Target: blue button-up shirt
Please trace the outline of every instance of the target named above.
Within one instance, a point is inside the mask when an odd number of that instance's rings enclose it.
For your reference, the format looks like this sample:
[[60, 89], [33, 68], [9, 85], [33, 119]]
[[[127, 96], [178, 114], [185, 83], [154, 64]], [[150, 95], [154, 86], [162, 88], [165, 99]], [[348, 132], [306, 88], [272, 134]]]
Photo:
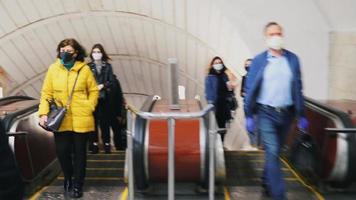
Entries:
[[262, 82], [259, 94], [257, 98], [257, 102], [261, 104], [277, 107], [289, 106], [293, 104], [292, 95], [292, 74], [287, 58], [283, 55], [278, 57], [274, 56], [268, 51], [267, 57], [268, 63], [264, 71]]

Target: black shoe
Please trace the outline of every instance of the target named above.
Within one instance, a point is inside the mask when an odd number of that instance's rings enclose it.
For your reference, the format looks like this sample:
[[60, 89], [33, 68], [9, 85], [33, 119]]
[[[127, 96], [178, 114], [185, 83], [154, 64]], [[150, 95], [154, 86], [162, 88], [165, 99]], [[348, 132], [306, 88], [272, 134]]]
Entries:
[[110, 154], [111, 152], [111, 148], [110, 144], [104, 144], [104, 150], [106, 154]]
[[71, 191], [72, 189], [72, 180], [70, 179], [65, 179], [64, 182], [64, 190], [66, 193]]
[[92, 144], [90, 148], [88, 149], [90, 149], [90, 153], [93, 154], [97, 154], [99, 152], [99, 148], [98, 145]]
[[263, 189], [263, 193], [262, 191], [263, 195], [263, 196], [270, 197], [271, 197], [271, 195], [266, 183], [262, 183], [262, 185], [261, 185]]
[[71, 197], [74, 198], [81, 198], [83, 196], [83, 192], [81, 187], [74, 187], [72, 193]]

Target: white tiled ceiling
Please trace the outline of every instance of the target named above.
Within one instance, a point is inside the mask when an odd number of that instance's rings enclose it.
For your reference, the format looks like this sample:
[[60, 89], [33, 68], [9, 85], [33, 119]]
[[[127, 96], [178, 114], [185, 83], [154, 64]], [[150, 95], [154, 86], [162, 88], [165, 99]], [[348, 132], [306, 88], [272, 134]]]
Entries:
[[102, 43], [111, 57], [114, 70], [120, 81], [125, 92], [130, 93], [155, 94], [165, 97], [167, 93], [166, 67], [167, 59], [171, 57], [178, 58], [180, 70], [179, 77], [179, 84], [186, 86], [187, 97], [191, 98], [198, 94], [203, 96], [203, 81], [205, 74], [205, 70], [211, 58], [216, 55], [222, 56], [227, 64], [238, 74], [242, 74], [242, 69], [237, 68], [242, 64], [244, 58], [248, 56], [249, 51], [243, 42], [239, 41], [239, 34], [224, 17], [223, 13], [213, 0], [49, 0], [0, 0], [0, 65], [15, 83], [13, 88], [7, 88], [6, 95], [12, 95], [25, 92], [28, 96], [39, 97], [43, 78], [49, 65], [54, 62], [56, 45], [64, 38], [76, 38], [89, 51], [92, 45], [96, 43]]

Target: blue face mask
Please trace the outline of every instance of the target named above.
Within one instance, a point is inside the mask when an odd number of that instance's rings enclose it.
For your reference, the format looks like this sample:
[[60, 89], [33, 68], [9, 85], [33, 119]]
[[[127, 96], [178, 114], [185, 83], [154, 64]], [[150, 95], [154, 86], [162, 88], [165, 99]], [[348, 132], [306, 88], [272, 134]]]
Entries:
[[74, 64], [75, 60], [73, 57], [73, 54], [66, 52], [60, 52], [60, 60], [61, 64], [63, 64], [68, 70], [72, 68]]

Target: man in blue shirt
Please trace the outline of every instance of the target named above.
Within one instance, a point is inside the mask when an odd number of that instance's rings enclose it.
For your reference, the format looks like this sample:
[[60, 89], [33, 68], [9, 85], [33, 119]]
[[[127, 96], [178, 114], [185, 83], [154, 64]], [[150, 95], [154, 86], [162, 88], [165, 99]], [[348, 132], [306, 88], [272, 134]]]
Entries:
[[261, 135], [265, 151], [265, 163], [262, 181], [262, 186], [264, 187], [266, 195], [270, 195], [276, 200], [283, 200], [287, 199], [285, 186], [279, 158], [281, 148], [282, 148], [291, 123], [295, 116], [298, 120], [298, 128], [305, 130], [309, 124], [304, 116], [304, 101], [302, 91], [302, 85], [299, 60], [295, 54], [283, 48], [283, 31], [281, 26], [275, 22], [270, 22], [265, 27], [266, 42], [268, 49], [256, 56], [253, 60], [249, 70], [245, 87], [246, 94], [244, 100], [244, 108], [246, 120], [246, 128], [249, 133], [253, 133], [255, 126], [253, 116], [257, 114], [257, 127]]

